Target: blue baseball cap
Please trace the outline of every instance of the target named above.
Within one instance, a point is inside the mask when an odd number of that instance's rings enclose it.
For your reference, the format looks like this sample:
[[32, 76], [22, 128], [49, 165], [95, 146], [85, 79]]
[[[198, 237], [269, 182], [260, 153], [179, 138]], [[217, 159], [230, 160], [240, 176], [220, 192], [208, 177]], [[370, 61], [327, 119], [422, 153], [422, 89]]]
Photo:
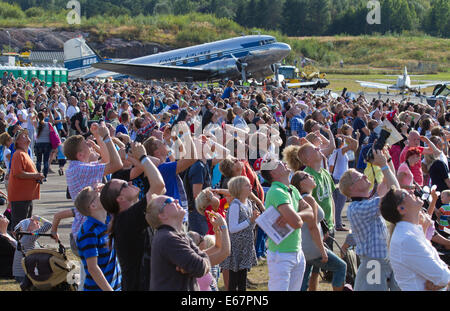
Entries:
[[180, 107], [176, 104], [174, 104], [170, 106], [169, 110], [178, 110], [179, 108]]

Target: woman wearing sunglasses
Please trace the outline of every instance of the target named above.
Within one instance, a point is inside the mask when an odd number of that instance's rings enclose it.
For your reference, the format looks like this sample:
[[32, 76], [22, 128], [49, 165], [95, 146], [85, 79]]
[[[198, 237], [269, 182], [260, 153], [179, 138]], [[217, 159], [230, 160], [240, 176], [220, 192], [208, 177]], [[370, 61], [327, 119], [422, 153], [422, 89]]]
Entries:
[[342, 291], [344, 286], [346, 273], [346, 263], [331, 251], [324, 246], [323, 237], [324, 233], [321, 228], [320, 223], [326, 218], [323, 210], [311, 194], [316, 187], [316, 183], [313, 176], [303, 171], [297, 171], [293, 176], [290, 183], [299, 190], [303, 200], [307, 202], [313, 209], [313, 217], [304, 217], [306, 225], [302, 226], [302, 248], [306, 261], [306, 266], [302, 284], [301, 290], [306, 291], [309, 287], [309, 291], [317, 291], [319, 273], [320, 269], [334, 272], [332, 282], [333, 290], [338, 291]]

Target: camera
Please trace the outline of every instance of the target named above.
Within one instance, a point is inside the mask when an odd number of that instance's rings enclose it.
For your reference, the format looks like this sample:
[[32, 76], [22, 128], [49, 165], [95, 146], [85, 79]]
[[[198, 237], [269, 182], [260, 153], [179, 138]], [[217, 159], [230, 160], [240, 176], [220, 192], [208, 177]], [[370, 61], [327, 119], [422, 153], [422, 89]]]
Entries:
[[377, 139], [372, 148], [369, 149], [365, 157], [366, 162], [369, 162], [373, 160], [374, 159], [373, 150], [373, 149], [378, 150], [382, 150], [384, 147], [386, 143], [386, 141], [389, 137], [390, 136], [390, 132], [386, 130], [382, 129], [379, 134]]

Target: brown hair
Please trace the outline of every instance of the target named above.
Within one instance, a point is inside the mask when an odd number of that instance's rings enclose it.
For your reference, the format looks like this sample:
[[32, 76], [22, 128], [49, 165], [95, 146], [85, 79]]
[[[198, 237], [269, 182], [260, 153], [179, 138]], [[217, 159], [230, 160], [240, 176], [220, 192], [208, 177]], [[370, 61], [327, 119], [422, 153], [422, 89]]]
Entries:
[[84, 141], [84, 137], [80, 135], [73, 135], [66, 139], [63, 146], [63, 151], [68, 160], [77, 160], [77, 154], [79, 151], [79, 147], [82, 141]]
[[6, 132], [5, 132], [0, 135], [0, 145], [7, 147], [10, 147], [6, 145], [9, 140], [12, 140], [12, 137]]
[[145, 148], [148, 155], [153, 156], [154, 156], [154, 152], [156, 151], [158, 147], [157, 143], [158, 139], [152, 136], [145, 140], [143, 144]]
[[127, 111], [123, 111], [125, 112], [122, 112], [121, 117], [121, 121], [124, 122], [128, 122], [129, 120], [129, 113]]
[[78, 194], [75, 199], [74, 204], [78, 211], [84, 216], [90, 216], [89, 204], [92, 200], [92, 197], [91, 199], [93, 189], [91, 186], [87, 186], [82, 189]]
[[401, 203], [401, 198], [397, 195], [395, 193], [396, 188], [393, 186], [380, 201], [380, 211], [383, 218], [388, 221], [394, 224], [398, 223], [402, 218], [401, 214], [399, 213], [397, 208]]
[[234, 164], [234, 163], [233, 159], [229, 158], [225, 158], [227, 159], [222, 160], [219, 165], [219, 170], [222, 174], [223, 176], [228, 178], [232, 177], [232, 171]]
[[111, 189], [111, 180], [103, 186], [100, 196], [100, 200], [104, 209], [111, 215], [111, 219], [109, 224], [107, 233], [109, 237], [108, 244], [109, 248], [112, 248], [112, 243], [114, 236], [114, 227], [115, 219], [120, 210], [120, 207], [117, 199], [120, 194], [120, 189]]
[[293, 174], [293, 175], [290, 182], [291, 184], [292, 185], [297, 188], [300, 193], [302, 193], [301, 184], [300, 186], [301, 181], [305, 179], [304, 175], [308, 174], [303, 171], [298, 171]]

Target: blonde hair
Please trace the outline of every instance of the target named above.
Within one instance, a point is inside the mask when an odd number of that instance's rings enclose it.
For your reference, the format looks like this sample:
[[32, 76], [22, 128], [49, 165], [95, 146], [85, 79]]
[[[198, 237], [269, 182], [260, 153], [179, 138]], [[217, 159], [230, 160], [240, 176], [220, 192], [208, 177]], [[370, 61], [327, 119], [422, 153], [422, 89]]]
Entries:
[[283, 149], [282, 156], [283, 161], [286, 162], [289, 168], [294, 171], [300, 170], [300, 169], [303, 165], [303, 164], [299, 158], [298, 154], [300, 147], [301, 146], [295, 145], [289, 145]]
[[209, 187], [202, 190], [195, 199], [195, 203], [196, 209], [199, 214], [204, 215], [206, 209], [209, 204], [210, 206], [211, 199], [210, 194], [211, 196], [211, 188]]
[[[450, 190], [444, 190], [443, 192], [442, 190], [441, 197], [441, 202], [444, 204], [449, 204], [450, 202], [449, 203], [450, 197]], [[445, 198], [445, 203], [443, 199], [444, 199], [443, 195], [445, 195], [446, 199]]]
[[350, 194], [350, 189], [353, 184], [352, 174], [350, 173], [354, 172], [358, 172], [355, 169], [351, 168], [344, 173], [340, 179], [339, 184], [339, 191], [347, 197], [351, 197]]
[[205, 249], [207, 249], [214, 246], [216, 241], [215, 236], [210, 234], [208, 234], [203, 237], [205, 242]]
[[245, 176], [238, 176], [231, 178], [228, 183], [228, 189], [232, 197], [233, 196], [235, 198], [239, 198], [242, 189], [245, 182], [245, 181], [249, 182], [249, 179]]
[[148, 202], [146, 210], [145, 218], [147, 222], [153, 229], [157, 229], [158, 227], [162, 225], [162, 223], [160, 219], [159, 218], [159, 208], [156, 203], [156, 198], [158, 197], [157, 195], [153, 194], [151, 199], [150, 202]]

